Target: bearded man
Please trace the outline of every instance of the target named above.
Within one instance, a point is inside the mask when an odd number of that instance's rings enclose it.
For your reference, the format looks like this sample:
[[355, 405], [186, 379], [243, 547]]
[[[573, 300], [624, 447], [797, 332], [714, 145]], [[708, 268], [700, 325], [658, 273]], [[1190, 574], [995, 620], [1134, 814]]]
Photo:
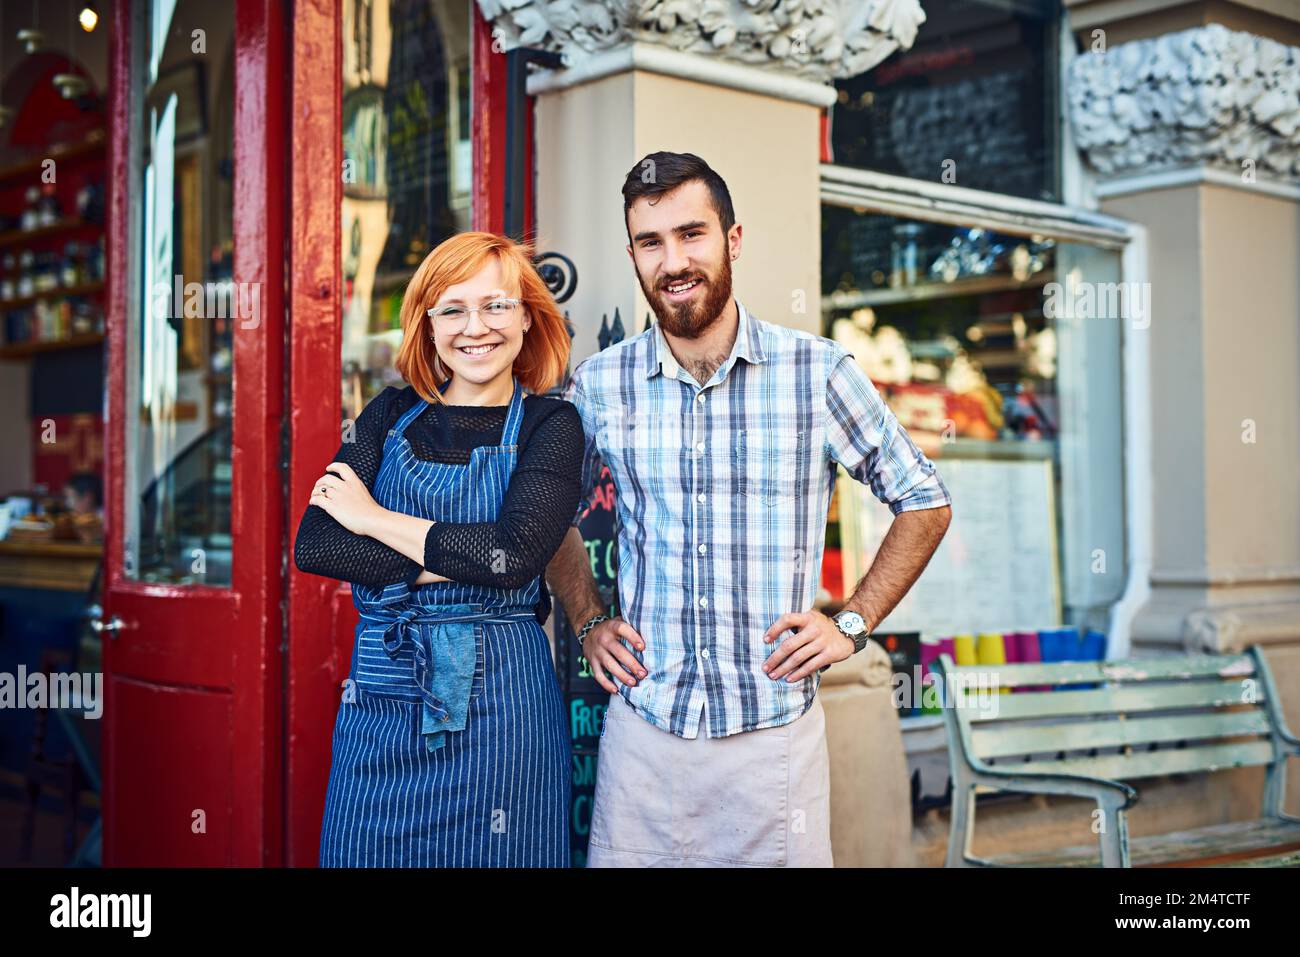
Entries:
[[[617, 488], [619, 618], [607, 618], [581, 535], [572, 527], [546, 575], [572, 623], [596, 681], [611, 695], [601, 739], [587, 866], [830, 866], [829, 774], [823, 712], [816, 695], [821, 670], [865, 648], [870, 632], [906, 594], [941, 540], [951, 518], [950, 498], [933, 465], [911, 440], [847, 350], [831, 339], [759, 320], [732, 293], [732, 264], [741, 254], [742, 234], [727, 185], [705, 161], [692, 154], [655, 152], [630, 169], [622, 189], [629, 256], [657, 322], [639, 335], [586, 358], [574, 371], [565, 395], [579, 410], [587, 437], [582, 496], [575, 527], [605, 464]], [[816, 610], [826, 517], [838, 463], [888, 505], [896, 516], [871, 568], [834, 620]]]

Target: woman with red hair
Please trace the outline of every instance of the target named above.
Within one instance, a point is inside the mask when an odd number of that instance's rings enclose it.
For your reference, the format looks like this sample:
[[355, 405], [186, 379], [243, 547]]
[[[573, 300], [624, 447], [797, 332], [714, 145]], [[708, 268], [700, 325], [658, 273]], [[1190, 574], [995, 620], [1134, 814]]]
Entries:
[[409, 386], [388, 388], [368, 403], [314, 488], [294, 545], [298, 569], [351, 582], [359, 619], [350, 672], [336, 720], [320, 850], [321, 866], [567, 866], [571, 743], [544, 624], [551, 606], [542, 575], [577, 510], [583, 443], [581, 420], [571, 402], [541, 394], [555, 385], [567, 368], [570, 339], [562, 314], [532, 264], [530, 248], [487, 232], [454, 236], [429, 253], [406, 289], [401, 311], [403, 340], [394, 365]]

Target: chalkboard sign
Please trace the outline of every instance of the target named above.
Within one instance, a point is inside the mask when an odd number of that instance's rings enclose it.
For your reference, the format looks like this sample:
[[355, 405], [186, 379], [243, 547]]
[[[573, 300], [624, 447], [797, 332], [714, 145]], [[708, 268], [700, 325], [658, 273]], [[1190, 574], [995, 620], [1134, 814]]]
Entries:
[[[576, 645], [576, 627], [565, 617], [562, 606], [556, 602], [554, 614], [557, 668], [572, 737], [572, 793], [570, 813], [571, 862], [573, 866], [585, 866], [597, 769], [600, 734], [609, 697], [587, 669], [587, 662]], [[589, 507], [578, 526], [586, 544], [594, 576], [611, 618], [619, 616], [616, 575], [617, 566], [617, 525], [614, 507], [616, 486], [606, 466], [595, 485]]]

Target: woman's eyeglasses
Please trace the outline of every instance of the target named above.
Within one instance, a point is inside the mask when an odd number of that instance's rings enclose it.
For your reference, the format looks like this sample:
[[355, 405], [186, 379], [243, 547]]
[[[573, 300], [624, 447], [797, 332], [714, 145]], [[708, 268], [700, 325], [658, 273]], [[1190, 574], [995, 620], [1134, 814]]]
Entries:
[[521, 300], [516, 298], [496, 298], [482, 303], [476, 307], [469, 307], [462, 304], [451, 304], [441, 307], [428, 308], [427, 313], [435, 322], [437, 328], [447, 333], [455, 333], [463, 330], [468, 323], [470, 314], [477, 312], [485, 325], [490, 328], [499, 330], [507, 327], [512, 323], [521, 304]]

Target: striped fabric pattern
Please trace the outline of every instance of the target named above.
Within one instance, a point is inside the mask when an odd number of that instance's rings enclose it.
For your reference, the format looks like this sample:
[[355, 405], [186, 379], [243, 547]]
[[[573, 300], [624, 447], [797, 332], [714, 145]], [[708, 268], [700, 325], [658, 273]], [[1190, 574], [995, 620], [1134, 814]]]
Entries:
[[570, 740], [547, 637], [535, 620], [485, 628], [481, 664], [476, 670], [465, 731], [449, 735], [445, 747], [428, 753], [421, 738], [421, 711], [417, 702], [360, 692], [357, 701], [340, 705], [334, 736], [333, 765], [327, 791], [319, 864], [323, 867], [563, 867], [569, 866]]
[[[352, 694], [345, 694], [336, 716], [319, 854], [321, 867], [569, 866], [568, 819], [571, 786], [569, 730], [548, 640], [535, 615], [538, 579], [518, 589], [440, 582], [411, 588], [402, 582], [382, 588], [353, 584], [354, 602], [360, 614], [350, 672]], [[495, 522], [516, 458], [523, 394], [517, 381], [499, 445], [474, 448], [469, 464], [455, 465], [423, 460], [413, 454], [403, 432], [428, 404], [417, 402], [390, 431], [372, 494], [380, 505], [403, 513], [445, 522]], [[466, 624], [468, 654], [475, 658], [463, 729], [447, 732], [441, 746], [429, 750], [430, 708], [421, 688], [415, 641], [428, 639], [432, 669], [451, 667], [450, 633], [433, 623], [435, 618], [461, 618], [483, 612], [492, 617]], [[397, 619], [403, 622], [389, 637], [402, 639], [391, 658], [382, 636]]]
[[639, 656], [649, 675], [634, 688], [618, 685], [620, 694], [647, 722], [682, 737], [718, 737], [792, 722], [812, 706], [819, 674], [791, 683], [769, 680], [760, 667], [776, 645], [763, 642], [763, 633], [782, 613], [812, 610], [819, 585], [827, 513], [838, 463], [894, 512], [947, 506], [951, 499], [932, 462], [916, 447], [849, 352], [828, 338], [757, 320], [738, 302], [740, 322], [732, 352], [703, 388], [675, 360], [656, 323], [637, 336], [590, 356], [575, 368], [564, 395], [579, 409], [586, 437], [582, 500], [573, 521], [581, 519], [603, 467], [608, 466], [617, 490], [619, 608], [648, 645]]

